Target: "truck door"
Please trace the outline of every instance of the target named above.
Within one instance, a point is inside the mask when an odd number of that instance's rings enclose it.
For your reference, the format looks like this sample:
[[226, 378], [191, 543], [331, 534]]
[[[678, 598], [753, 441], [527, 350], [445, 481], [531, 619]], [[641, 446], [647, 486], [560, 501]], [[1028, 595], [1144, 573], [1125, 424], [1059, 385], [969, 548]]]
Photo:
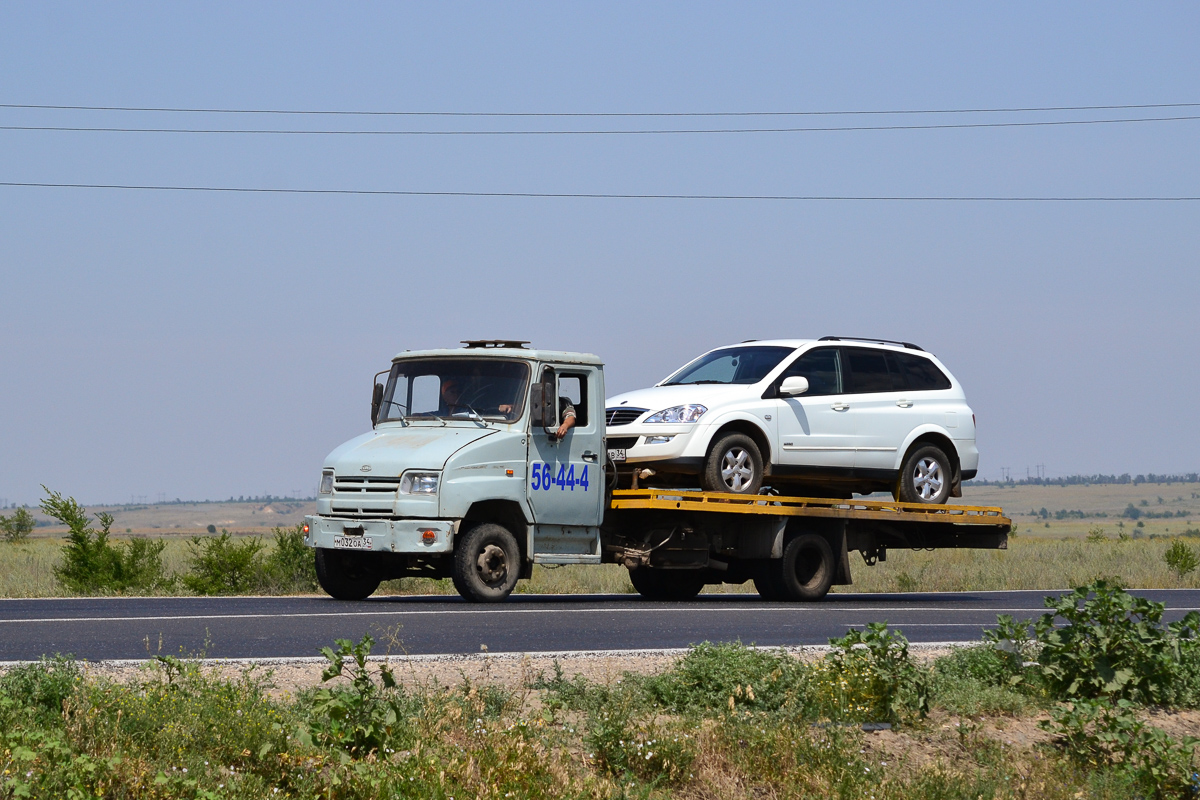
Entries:
[[[605, 490], [603, 470], [604, 430], [602, 387], [598, 368], [580, 365], [545, 366], [534, 392], [534, 406], [541, 399], [541, 420], [535, 406], [530, 433], [528, 497], [535, 518], [534, 555], [536, 561], [565, 563], [599, 561], [599, 527], [602, 519]], [[568, 408], [573, 408], [576, 422], [561, 439], [555, 435]]]

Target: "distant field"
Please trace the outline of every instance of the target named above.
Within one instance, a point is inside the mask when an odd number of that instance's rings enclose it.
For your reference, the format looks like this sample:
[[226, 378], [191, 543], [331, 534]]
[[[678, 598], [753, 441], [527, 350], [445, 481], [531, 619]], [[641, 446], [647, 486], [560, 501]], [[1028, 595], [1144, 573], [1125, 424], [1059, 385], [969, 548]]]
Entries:
[[[112, 531], [116, 534], [148, 535], [156, 537], [189, 536], [206, 533], [208, 525], [213, 525], [218, 531], [224, 528], [236, 533], [269, 533], [275, 526], [286, 527], [302, 523], [304, 516], [315, 512], [315, 503], [310, 501], [285, 500], [266, 503], [256, 502], [166, 503], [161, 504], [89, 506], [88, 511], [94, 514], [106, 512], [115, 516]], [[67, 530], [55, 523], [47, 527], [37, 527], [34, 537], [61, 536]], [[40, 511], [30, 509], [37, 519], [44, 522], [53, 522]]]

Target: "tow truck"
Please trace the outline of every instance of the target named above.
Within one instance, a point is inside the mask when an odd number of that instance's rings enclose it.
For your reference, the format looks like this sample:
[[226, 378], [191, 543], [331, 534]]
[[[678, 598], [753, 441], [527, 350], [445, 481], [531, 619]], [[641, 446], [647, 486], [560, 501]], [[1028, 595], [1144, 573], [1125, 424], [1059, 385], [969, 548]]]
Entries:
[[784, 601], [820, 601], [834, 585], [851, 585], [850, 552], [858, 552], [868, 566], [886, 560], [888, 549], [1006, 548], [1011, 523], [1000, 508], [894, 502], [882, 500], [723, 493], [648, 487], [616, 489], [617, 472], [605, 446], [603, 362], [592, 354], [536, 349], [516, 340], [470, 340], [460, 348], [402, 352], [375, 379], [371, 407], [372, 430], [337, 447], [324, 461], [315, 514], [305, 517], [305, 542], [314, 549], [318, 583], [333, 599], [358, 600], [370, 596], [384, 580], [408, 577], [450, 578], [465, 600], [480, 602], [503, 601], [536, 565], [620, 564], [628, 569], [633, 588], [646, 599], [689, 600], [709, 584], [751, 582], [764, 599]]

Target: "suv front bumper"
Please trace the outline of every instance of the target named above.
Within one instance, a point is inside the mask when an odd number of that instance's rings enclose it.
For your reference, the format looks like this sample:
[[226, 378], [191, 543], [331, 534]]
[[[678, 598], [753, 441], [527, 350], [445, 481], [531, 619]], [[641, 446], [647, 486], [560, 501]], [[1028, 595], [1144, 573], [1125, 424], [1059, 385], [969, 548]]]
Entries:
[[[449, 553], [452, 549], [454, 536], [460, 523], [455, 520], [431, 519], [365, 519], [329, 516], [305, 516], [305, 523], [308, 528], [305, 541], [309, 547], [342, 550], [420, 554], [429, 553]], [[433, 531], [432, 539], [425, 538], [426, 531]]]

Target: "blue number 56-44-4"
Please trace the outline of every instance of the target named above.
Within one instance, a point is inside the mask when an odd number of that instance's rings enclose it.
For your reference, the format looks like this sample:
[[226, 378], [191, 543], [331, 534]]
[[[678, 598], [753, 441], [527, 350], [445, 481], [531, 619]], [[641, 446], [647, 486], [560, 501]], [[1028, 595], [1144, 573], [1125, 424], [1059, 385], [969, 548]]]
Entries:
[[589, 487], [589, 475], [588, 465], [584, 464], [577, 470], [575, 464], [560, 464], [557, 475], [548, 463], [533, 463], [531, 471], [531, 489], [536, 490], [548, 490], [555, 486], [560, 490], [568, 490], [573, 491], [577, 488], [587, 491]]

